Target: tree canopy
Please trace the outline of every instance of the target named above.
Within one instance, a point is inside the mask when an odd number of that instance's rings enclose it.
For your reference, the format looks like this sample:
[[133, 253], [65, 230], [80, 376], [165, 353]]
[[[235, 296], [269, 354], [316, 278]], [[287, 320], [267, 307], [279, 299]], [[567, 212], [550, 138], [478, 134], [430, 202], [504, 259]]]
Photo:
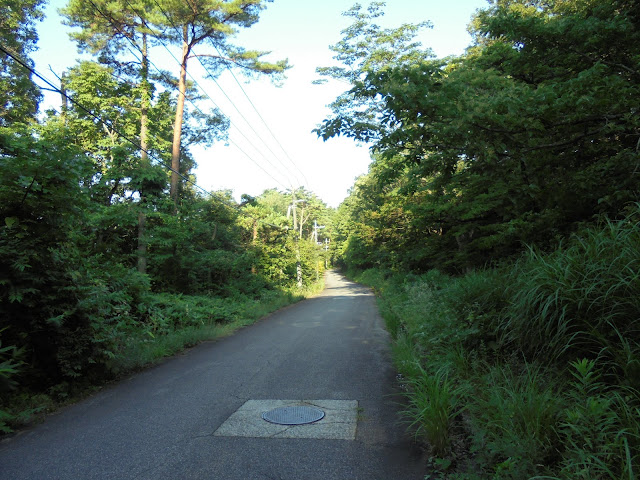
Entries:
[[37, 36], [34, 23], [44, 17], [42, 11], [44, 0], [31, 0], [17, 3], [11, 0], [1, 0], [0, 5], [0, 40], [5, 51], [0, 52], [2, 60], [0, 64], [0, 126], [5, 126], [14, 122], [23, 121], [34, 118], [37, 111], [40, 95], [40, 91], [31, 79], [31, 72], [25, 69], [14, 57], [21, 59], [31, 66], [34, 64], [29, 59], [29, 54], [36, 48]]
[[[371, 174], [385, 200], [397, 204], [411, 231], [420, 232], [411, 240], [403, 229], [401, 243], [413, 242], [411, 259], [405, 260], [417, 268], [439, 267], [461, 269], [499, 260], [520, 251], [526, 242], [549, 246], [582, 223], [592, 221], [596, 215], [621, 215], [628, 204], [638, 199], [638, 62], [638, 12], [624, 1], [569, 2], [498, 1], [476, 15], [470, 27], [476, 41], [463, 56], [443, 59], [424, 58], [418, 61], [373, 67], [356, 61], [361, 57], [353, 50], [346, 55], [345, 65], [354, 64], [359, 75], [351, 77], [352, 87], [342, 98], [373, 100], [377, 107], [376, 121], [363, 121], [361, 101], [342, 103], [317, 131], [324, 138], [343, 135], [362, 141], [373, 141], [373, 150], [378, 153]], [[358, 19], [354, 25], [359, 29], [377, 30]]]

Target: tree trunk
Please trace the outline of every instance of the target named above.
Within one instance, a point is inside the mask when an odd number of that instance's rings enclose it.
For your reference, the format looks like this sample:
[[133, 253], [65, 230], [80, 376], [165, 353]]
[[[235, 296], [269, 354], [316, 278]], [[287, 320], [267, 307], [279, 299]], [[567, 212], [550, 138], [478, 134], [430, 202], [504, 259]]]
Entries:
[[138, 239], [137, 254], [138, 258], [137, 267], [139, 273], [145, 274], [147, 269], [147, 245], [145, 236], [146, 224], [146, 215], [144, 211], [140, 211], [138, 217]]
[[148, 80], [149, 66], [148, 62], [147, 39], [147, 33], [142, 33], [142, 53], [141, 72], [140, 70], [142, 87], [141, 96], [141, 110], [140, 133], [141, 158], [143, 167], [147, 167], [149, 162], [148, 157], [148, 114], [150, 106], [150, 84]]
[[185, 99], [186, 99], [186, 77], [188, 56], [190, 51], [190, 47], [188, 43], [188, 33], [187, 26], [183, 26], [183, 43], [181, 64], [181, 68], [178, 86], [179, 91], [178, 95], [175, 120], [174, 122], [173, 137], [172, 152], [170, 196], [177, 205], [178, 201], [179, 174], [180, 168], [180, 155], [181, 133], [183, 120]]
[[[253, 223], [252, 240], [252, 245], [255, 249], [255, 246], [257, 242], [258, 231], [258, 227], [257, 220], [254, 219]], [[251, 268], [251, 273], [255, 275], [257, 271], [255, 263], [255, 261]]]
[[67, 121], [68, 109], [68, 100], [66, 90], [66, 80], [64, 72], [60, 79], [61, 106], [61, 118], [66, 126]]
[[[141, 81], [142, 88], [141, 95], [140, 143], [141, 151], [141, 159], [140, 166], [141, 170], [146, 170], [150, 165], [148, 157], [148, 114], [150, 106], [150, 85], [148, 79], [148, 63], [147, 40], [147, 33], [142, 33], [142, 46]], [[147, 244], [145, 235], [146, 225], [146, 195], [143, 182], [140, 191], [140, 211], [138, 215], [137, 259], [137, 268], [140, 273], [145, 274], [147, 269]]]

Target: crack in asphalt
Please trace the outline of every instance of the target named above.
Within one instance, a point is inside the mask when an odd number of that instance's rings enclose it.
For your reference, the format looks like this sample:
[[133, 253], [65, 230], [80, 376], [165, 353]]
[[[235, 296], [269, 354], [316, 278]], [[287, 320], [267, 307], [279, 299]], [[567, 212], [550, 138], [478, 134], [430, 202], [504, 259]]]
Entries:
[[285, 433], [295, 427], [295, 424], [294, 426], [290, 426], [272, 435], [270, 435], [267, 437], [265, 438], [276, 438], [276, 436], [281, 434]]

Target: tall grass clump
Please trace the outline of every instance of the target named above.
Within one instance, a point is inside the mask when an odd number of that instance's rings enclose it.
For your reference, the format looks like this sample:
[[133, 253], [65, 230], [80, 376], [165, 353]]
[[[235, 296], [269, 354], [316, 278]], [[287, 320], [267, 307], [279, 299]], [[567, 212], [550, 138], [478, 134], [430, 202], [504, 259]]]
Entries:
[[430, 446], [433, 453], [438, 456], [443, 456], [449, 453], [451, 439], [450, 435], [451, 421], [461, 411], [460, 402], [462, 390], [442, 372], [431, 374], [420, 368], [416, 375], [410, 377], [407, 381], [410, 388], [406, 395], [407, 399], [407, 406], [403, 413], [410, 426], [415, 432], [415, 436], [424, 438]]
[[460, 339], [467, 350], [476, 350], [485, 346], [493, 348], [499, 327], [496, 322], [510, 301], [507, 295], [510, 279], [505, 274], [504, 269], [488, 269], [473, 271], [464, 276], [450, 279], [442, 294], [443, 301], [454, 314], [457, 322], [457, 332], [464, 332]]
[[565, 246], [550, 254], [543, 254], [532, 248], [509, 272], [508, 304], [496, 320], [499, 350], [517, 352], [529, 361], [544, 365], [548, 376], [556, 375], [564, 388], [559, 393], [565, 405], [553, 429], [557, 436], [557, 459], [550, 458], [545, 466], [551, 478], [592, 479], [636, 479], [640, 465], [640, 392], [640, 206], [621, 221], [607, 221], [599, 226], [584, 230], [570, 239]]
[[556, 360], [582, 357], [593, 358], [603, 355], [615, 364], [619, 377], [634, 378], [631, 387], [640, 387], [640, 272], [640, 209], [619, 222], [608, 221], [600, 228], [587, 230], [573, 238], [568, 246], [546, 256], [532, 249], [511, 273], [511, 302], [500, 326], [504, 342], [520, 349], [529, 357], [546, 356]]
[[558, 477], [580, 480], [603, 479], [613, 480], [624, 479], [635, 480], [637, 476], [640, 457], [638, 450], [640, 443], [639, 432], [640, 412], [637, 402], [631, 402], [628, 393], [604, 382], [594, 360], [583, 359], [571, 363], [571, 373], [574, 379], [570, 383], [567, 393], [568, 404], [564, 411], [558, 430], [564, 449]]
[[476, 381], [475, 398], [469, 403], [472, 441], [472, 449], [476, 454], [476, 459], [483, 467], [485, 478], [515, 479], [525, 479], [545, 472], [544, 466], [554, 463], [559, 443], [556, 427], [562, 415], [564, 403], [557, 384], [539, 364], [526, 363], [522, 365], [499, 364], [491, 367], [487, 374]]

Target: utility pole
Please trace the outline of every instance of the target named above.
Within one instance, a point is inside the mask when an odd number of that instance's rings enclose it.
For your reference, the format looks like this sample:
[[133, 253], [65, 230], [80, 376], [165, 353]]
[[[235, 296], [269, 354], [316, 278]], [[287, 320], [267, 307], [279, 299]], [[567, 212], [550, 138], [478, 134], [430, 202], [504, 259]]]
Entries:
[[314, 224], [313, 239], [316, 244], [318, 244], [318, 230], [326, 228], [325, 226], [320, 226], [317, 224], [317, 220], [314, 220]]
[[295, 240], [296, 265], [296, 269], [297, 287], [302, 289], [302, 276], [301, 257], [299, 244], [297, 215], [296, 206], [297, 202], [303, 202], [306, 200], [296, 200], [295, 194], [295, 190], [292, 189], [292, 204], [289, 208], [289, 211], [292, 211], [293, 215], [293, 224]]
[[329, 238], [326, 238], [325, 241], [325, 248], [324, 246], [325, 254], [325, 269], [329, 268], [328, 267], [328, 258], [329, 242], [330, 242]]
[[318, 230], [325, 228], [325, 226], [320, 226], [317, 224], [317, 220], [314, 220], [314, 227], [312, 237], [313, 240], [315, 245], [314, 250], [316, 253], [315, 257], [316, 269], [316, 281], [319, 281], [319, 261], [317, 253], [318, 251], [318, 245], [322, 243], [318, 243]]

